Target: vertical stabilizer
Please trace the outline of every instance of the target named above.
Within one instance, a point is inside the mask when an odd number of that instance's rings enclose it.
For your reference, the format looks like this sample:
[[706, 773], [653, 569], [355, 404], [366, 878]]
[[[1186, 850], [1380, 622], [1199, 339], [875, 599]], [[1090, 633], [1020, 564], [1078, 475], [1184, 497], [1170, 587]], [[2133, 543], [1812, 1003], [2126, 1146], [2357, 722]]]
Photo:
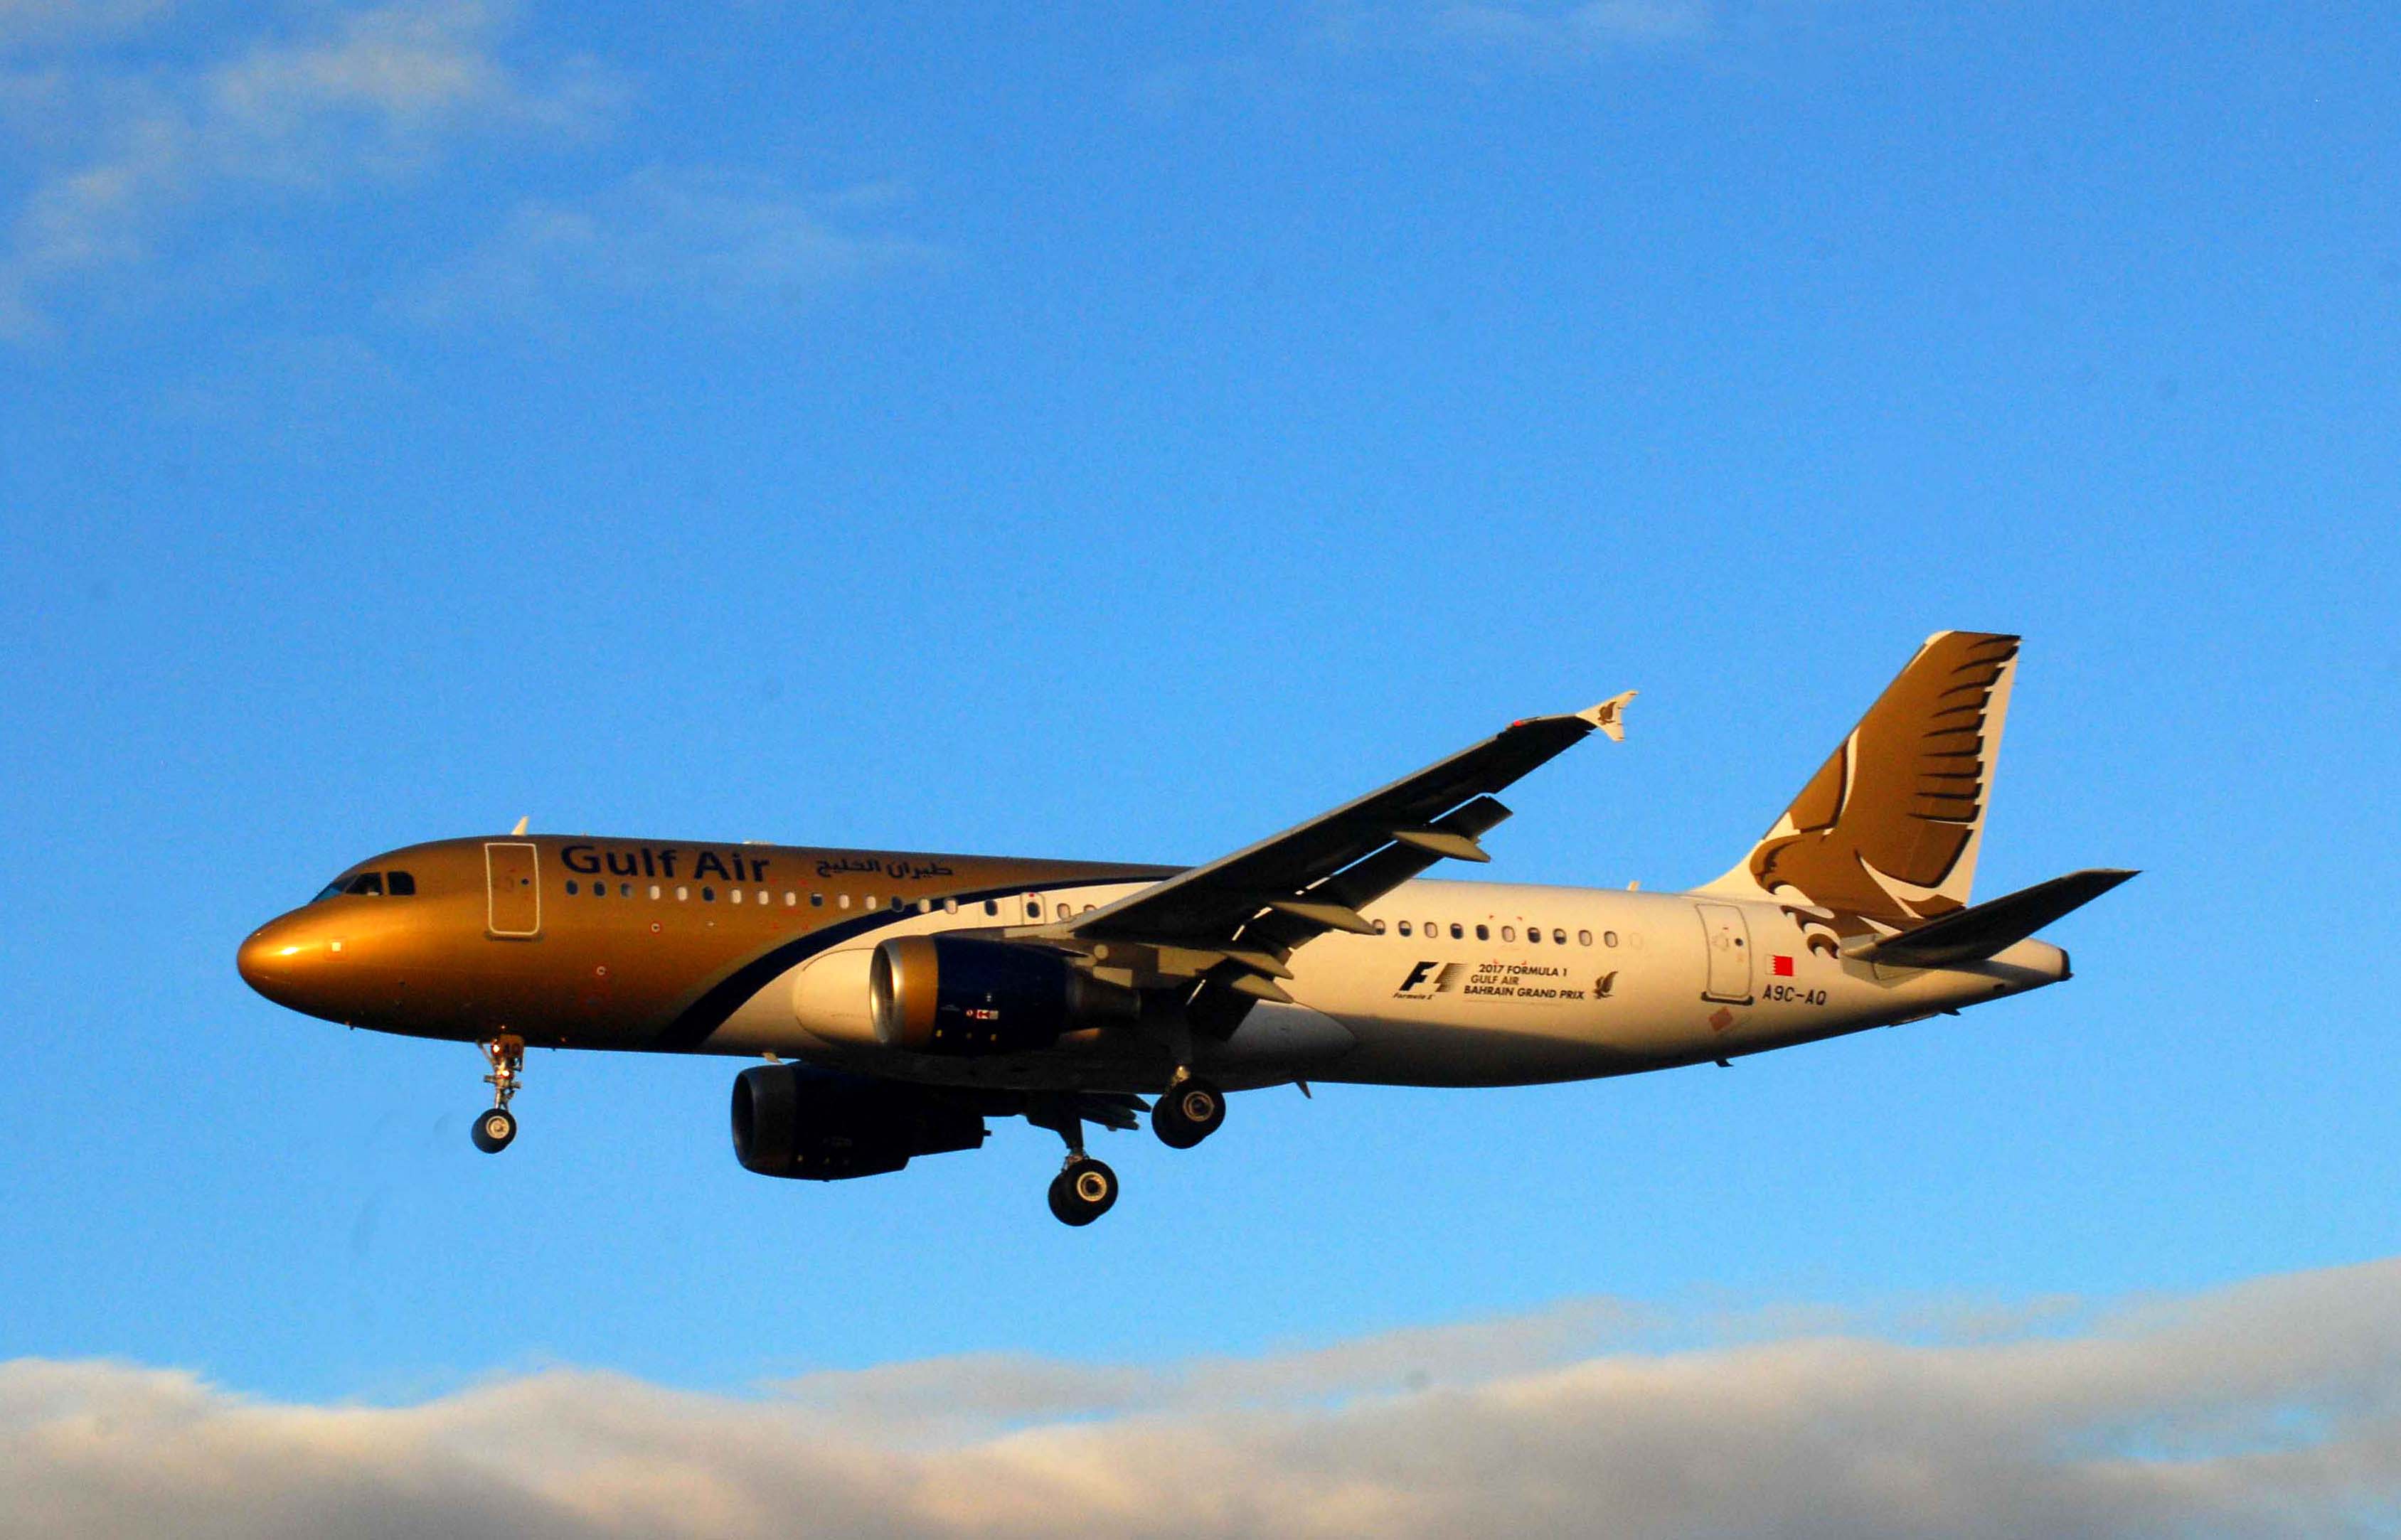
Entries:
[[1837, 936], [1904, 930], [1963, 907], [1969, 900], [2019, 647], [2018, 636], [1946, 631], [1930, 637], [1742, 862], [1704, 892], [1773, 899], [1825, 912]]

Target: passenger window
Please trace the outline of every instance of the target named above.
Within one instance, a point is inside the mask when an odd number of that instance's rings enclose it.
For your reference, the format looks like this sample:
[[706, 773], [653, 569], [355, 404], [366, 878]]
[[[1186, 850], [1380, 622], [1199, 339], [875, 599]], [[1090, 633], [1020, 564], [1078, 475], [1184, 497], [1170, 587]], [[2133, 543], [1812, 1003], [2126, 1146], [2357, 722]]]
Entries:
[[1563, 929], [1555, 928], [1552, 934], [1552, 938], [1555, 945], [1563, 946], [1567, 944], [1567, 934]]
[[704, 902], [714, 902], [716, 897], [713, 886], [704, 886], [700, 889], [701, 897]]
[[1026, 906], [1028, 918], [1038, 920], [1041, 916], [1041, 908], [1040, 902], [1036, 899], [1029, 899]]
[[629, 882], [621, 882], [619, 891], [621, 897], [629, 898], [633, 896], [633, 885]]
[[1516, 930], [1514, 926], [1504, 926], [1502, 930], [1502, 937], [1504, 942], [1516, 942]]
[[1072, 906], [1066, 903], [1062, 903], [1057, 906], [1057, 916], [1060, 920], [1066, 920], [1072, 917]]
[[606, 883], [595, 882], [591, 888], [592, 895], [597, 897], [606, 897], [608, 890]]
[[851, 896], [845, 893], [838, 895], [837, 906], [840, 909], [846, 910], [852, 906], [852, 901]]
[[1614, 948], [1618, 944], [1618, 936], [1614, 931], [1605, 931], [1602, 935], [1603, 946]]
[[1381, 935], [1386, 934], [1386, 924], [1384, 920], [1379, 919], [1372, 921], [1372, 927], [1375, 934]]
[[1397, 928], [1398, 934], [1405, 938], [1409, 937], [1412, 934], [1410, 922], [1405, 920], [1399, 922]]
[[569, 895], [574, 895], [580, 893], [579, 883], [574, 879], [570, 879], [565, 882], [565, 892]]
[[676, 897], [679, 902], [688, 901], [689, 895], [689, 891], [688, 887], [680, 885], [676, 888], [675, 893]]
[[648, 886], [648, 897], [653, 901], [659, 900], [663, 894], [660, 885], [654, 883]]
[[889, 902], [890, 908], [896, 912], [903, 912], [906, 907], [906, 901], [899, 895], [894, 895]]
[[955, 898], [944, 898], [943, 903], [943, 909], [946, 914], [956, 914], [958, 910], [958, 905]]
[[351, 895], [382, 895], [384, 891], [381, 873], [362, 873], [351, 880], [345, 891]]
[[811, 907], [822, 907], [824, 904], [824, 895], [820, 893], [813, 893], [808, 896]]
[[996, 900], [988, 900], [983, 903], [984, 911], [988, 917], [996, 917], [999, 912], [999, 906]]
[[1449, 928], [1451, 939], [1458, 940], [1464, 938], [1464, 931], [1462, 925], [1458, 922], [1452, 922]]
[[792, 907], [797, 906], [797, 894], [791, 891], [788, 891], [782, 895], [785, 907]]
[[1539, 944], [1543, 938], [1543, 934], [1540, 926], [1530, 926], [1527, 931], [1528, 942]]
[[761, 890], [754, 893], [754, 902], [759, 905], [765, 906], [771, 902], [771, 896], [768, 892]]
[[396, 896], [413, 896], [417, 890], [412, 873], [403, 870], [395, 870], [386, 874], [387, 894]]
[[1489, 927], [1483, 924], [1479, 924], [1475, 927], [1476, 940], [1485, 941], [1489, 939]]
[[[730, 891], [729, 897], [731, 902], [737, 904], [744, 902], [744, 890], [734, 889]], [[707, 891], [704, 890], [705, 897]]]

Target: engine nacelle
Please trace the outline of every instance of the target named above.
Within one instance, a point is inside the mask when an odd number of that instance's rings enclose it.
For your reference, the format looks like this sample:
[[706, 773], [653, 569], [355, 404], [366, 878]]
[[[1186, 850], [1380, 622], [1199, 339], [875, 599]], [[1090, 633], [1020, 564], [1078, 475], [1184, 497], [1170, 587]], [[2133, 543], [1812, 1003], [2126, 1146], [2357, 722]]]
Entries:
[[767, 1176], [831, 1180], [898, 1171], [914, 1156], [979, 1148], [988, 1134], [980, 1112], [949, 1103], [926, 1088], [791, 1065], [748, 1069], [735, 1078], [732, 1106], [733, 1138], [737, 1158], [748, 1170]]
[[1136, 1019], [1141, 1001], [1133, 990], [1096, 981], [1073, 966], [1064, 955], [1037, 947], [973, 937], [912, 935], [885, 940], [874, 950], [869, 976], [871, 1018], [877, 1042], [886, 1047], [928, 1054], [967, 1056], [1020, 1052], [1048, 1046], [1067, 1030]]

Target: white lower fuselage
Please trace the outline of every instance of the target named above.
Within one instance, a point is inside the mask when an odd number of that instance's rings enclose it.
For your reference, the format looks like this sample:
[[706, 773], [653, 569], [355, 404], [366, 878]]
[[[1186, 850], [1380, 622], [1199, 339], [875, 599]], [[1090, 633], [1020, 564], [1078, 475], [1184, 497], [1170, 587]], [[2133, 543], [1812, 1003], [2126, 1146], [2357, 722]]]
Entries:
[[[1986, 961], [1947, 969], [1904, 969], [1839, 959], [1832, 935], [1805, 911], [1709, 895], [1417, 879], [1365, 908], [1380, 934], [1329, 934], [1295, 951], [1283, 987], [1294, 1003], [1259, 1002], [1228, 1041], [1194, 1040], [1190, 1066], [1231, 1089], [1303, 1080], [1442, 1086], [1516, 1084], [1595, 1078], [1738, 1056], [1960, 1008], [2059, 981], [2067, 975], [2066, 954], [2046, 942], [2022, 941]], [[931, 1083], [1052, 1089], [1154, 1091], [1176, 1067], [1177, 1046], [1169, 1034], [1121, 1027], [1074, 1031], [1039, 1052], [967, 1057], [900, 1053], [874, 1043], [864, 1016], [866, 961], [875, 944], [895, 935], [989, 929], [991, 920], [937, 911], [896, 917], [888, 927], [811, 959], [750, 997], [702, 1046], [708, 1053], [767, 1054]], [[1082, 885], [1044, 898], [1079, 909], [1111, 903], [1143, 883]]]

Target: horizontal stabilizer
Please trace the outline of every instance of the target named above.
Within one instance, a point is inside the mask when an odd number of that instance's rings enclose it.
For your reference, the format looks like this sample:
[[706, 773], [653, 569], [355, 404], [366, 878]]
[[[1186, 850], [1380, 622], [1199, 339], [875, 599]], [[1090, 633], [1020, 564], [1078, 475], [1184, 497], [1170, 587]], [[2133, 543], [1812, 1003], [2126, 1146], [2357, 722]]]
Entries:
[[1948, 967], [1988, 959], [2138, 874], [2129, 869], [2094, 869], [2072, 873], [1953, 913], [1897, 935], [1843, 948], [1846, 959], [1913, 968]]

